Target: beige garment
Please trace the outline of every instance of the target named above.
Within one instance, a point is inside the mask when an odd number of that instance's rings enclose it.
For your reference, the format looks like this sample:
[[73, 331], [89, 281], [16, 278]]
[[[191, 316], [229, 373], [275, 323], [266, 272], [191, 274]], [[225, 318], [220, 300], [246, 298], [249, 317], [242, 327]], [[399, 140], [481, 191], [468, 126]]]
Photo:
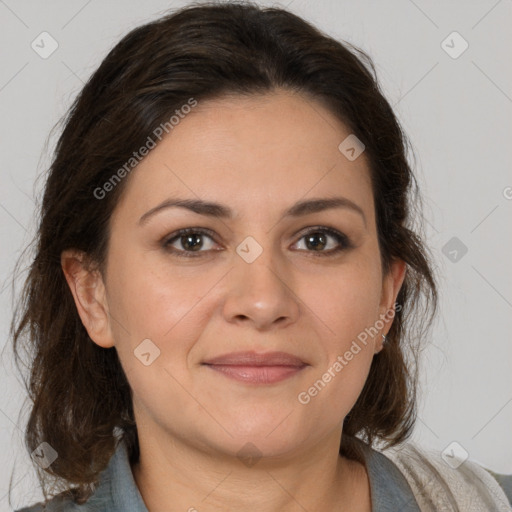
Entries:
[[420, 448], [411, 441], [398, 446], [380, 451], [398, 467], [408, 482], [422, 512], [511, 512], [512, 508], [505, 493], [494, 477], [485, 469], [468, 458], [456, 468], [452, 467], [457, 464], [449, 465], [437, 451]]

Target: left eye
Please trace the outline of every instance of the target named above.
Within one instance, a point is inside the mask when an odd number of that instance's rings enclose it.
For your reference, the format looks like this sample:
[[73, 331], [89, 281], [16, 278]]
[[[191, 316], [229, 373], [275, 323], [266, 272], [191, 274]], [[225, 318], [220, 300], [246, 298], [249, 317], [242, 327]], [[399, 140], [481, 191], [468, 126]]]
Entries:
[[[318, 227], [320, 228], [315, 228], [302, 235], [299, 240], [305, 239], [306, 245], [315, 249], [307, 252], [316, 252], [318, 256], [329, 256], [335, 254], [352, 247], [352, 243], [347, 236], [333, 229]], [[321, 250], [317, 250], [317, 247], [324, 248], [328, 245], [328, 239], [329, 237], [335, 240], [336, 244], [327, 251]]]
[[[300, 237], [299, 241], [305, 239], [307, 249], [313, 248], [313, 250], [306, 250], [306, 252], [312, 252], [319, 256], [329, 256], [353, 247], [348, 237], [334, 229], [321, 227], [311, 229]], [[196, 253], [206, 252], [213, 249], [211, 246], [202, 251], [205, 248], [201, 237], [208, 237], [213, 243], [214, 241], [212, 232], [203, 229], [189, 228], [184, 228], [175, 233], [163, 243], [164, 248], [169, 251], [180, 257], [197, 257], [201, 255]], [[334, 239], [334, 246], [327, 251], [323, 250], [328, 244], [329, 238]], [[178, 248], [173, 244], [180, 244], [182, 248]]]

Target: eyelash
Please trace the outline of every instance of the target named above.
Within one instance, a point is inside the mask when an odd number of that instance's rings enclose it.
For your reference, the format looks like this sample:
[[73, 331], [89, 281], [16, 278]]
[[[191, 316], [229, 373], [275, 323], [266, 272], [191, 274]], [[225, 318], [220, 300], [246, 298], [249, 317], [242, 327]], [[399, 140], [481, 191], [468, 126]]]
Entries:
[[[335, 229], [320, 226], [311, 228], [300, 236], [299, 241], [308, 235], [321, 233], [332, 236], [339, 244], [337, 248], [326, 251], [301, 251], [314, 253], [316, 256], [323, 257], [334, 256], [343, 251], [353, 248], [353, 244], [347, 236]], [[201, 257], [201, 254], [209, 251], [197, 251], [197, 252], [182, 250], [177, 250], [169, 245], [184, 235], [193, 234], [206, 235], [215, 241], [212, 231], [202, 228], [185, 228], [177, 231], [164, 240], [162, 244], [165, 250], [172, 253], [178, 257], [192, 258]]]

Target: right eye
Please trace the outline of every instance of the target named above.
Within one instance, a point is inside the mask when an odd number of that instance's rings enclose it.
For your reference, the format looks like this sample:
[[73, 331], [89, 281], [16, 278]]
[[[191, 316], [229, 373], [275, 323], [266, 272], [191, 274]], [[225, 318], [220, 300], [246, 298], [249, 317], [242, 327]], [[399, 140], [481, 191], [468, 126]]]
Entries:
[[[164, 249], [179, 257], [199, 257], [203, 253], [209, 251], [201, 251], [200, 249], [204, 247], [201, 238], [205, 236], [214, 241], [211, 231], [204, 228], [185, 228], [179, 230], [168, 237], [163, 243]], [[177, 244], [181, 245], [182, 249], [176, 248], [173, 244]]]

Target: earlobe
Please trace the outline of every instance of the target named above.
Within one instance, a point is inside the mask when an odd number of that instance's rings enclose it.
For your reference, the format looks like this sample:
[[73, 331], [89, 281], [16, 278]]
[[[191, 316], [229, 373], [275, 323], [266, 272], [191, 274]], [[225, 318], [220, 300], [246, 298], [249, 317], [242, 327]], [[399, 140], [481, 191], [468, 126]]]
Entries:
[[86, 256], [82, 251], [66, 250], [61, 253], [61, 266], [67, 282], [74, 299], [79, 316], [91, 339], [98, 345], [104, 348], [110, 348], [115, 344], [111, 333], [107, 300], [103, 280], [99, 271], [88, 266]]

